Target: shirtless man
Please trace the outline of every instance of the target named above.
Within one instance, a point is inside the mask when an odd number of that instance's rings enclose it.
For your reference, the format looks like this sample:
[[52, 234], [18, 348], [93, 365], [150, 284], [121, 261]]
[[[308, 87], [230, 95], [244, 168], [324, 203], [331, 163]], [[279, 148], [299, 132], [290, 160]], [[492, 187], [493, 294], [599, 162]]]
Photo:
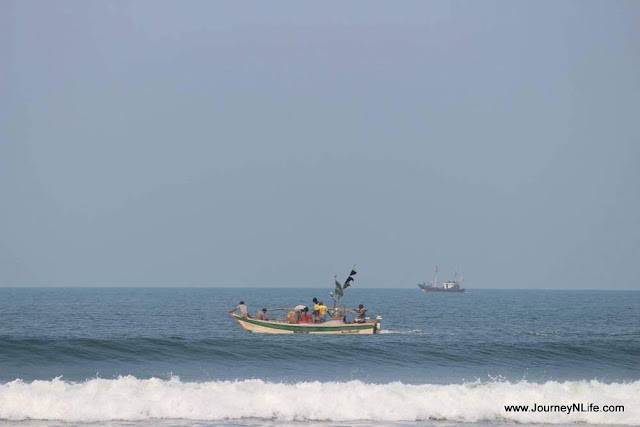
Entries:
[[364, 308], [363, 304], [359, 304], [359, 308], [354, 310], [358, 315], [355, 320], [356, 323], [364, 323], [365, 321], [366, 310]]

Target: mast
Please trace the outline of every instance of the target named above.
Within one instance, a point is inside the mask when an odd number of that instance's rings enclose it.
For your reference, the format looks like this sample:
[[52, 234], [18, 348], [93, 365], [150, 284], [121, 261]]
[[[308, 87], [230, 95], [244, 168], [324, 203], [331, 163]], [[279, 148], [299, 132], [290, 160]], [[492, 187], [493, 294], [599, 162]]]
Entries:
[[[338, 306], [339, 305], [339, 301], [341, 297], [339, 294], [335, 295], [335, 297], [333, 293], [330, 293], [331, 298], [332, 298], [334, 303], [333, 310], [334, 316], [336, 315]], [[337, 273], [334, 273], [334, 281], [337, 282]]]

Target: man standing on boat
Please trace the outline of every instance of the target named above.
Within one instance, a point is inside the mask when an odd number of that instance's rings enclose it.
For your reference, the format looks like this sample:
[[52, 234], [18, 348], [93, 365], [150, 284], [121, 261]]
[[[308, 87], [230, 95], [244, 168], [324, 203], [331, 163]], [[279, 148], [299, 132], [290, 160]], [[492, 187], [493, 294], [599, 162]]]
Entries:
[[294, 307], [294, 309], [296, 322], [299, 322], [303, 313], [304, 309], [307, 308], [307, 307], [301, 304], [300, 304]]
[[242, 317], [248, 317], [248, 311], [247, 307], [244, 302], [245, 301], [240, 301], [238, 306], [234, 309], [229, 311], [230, 314], [235, 312], [235, 311], [239, 310], [241, 318]]

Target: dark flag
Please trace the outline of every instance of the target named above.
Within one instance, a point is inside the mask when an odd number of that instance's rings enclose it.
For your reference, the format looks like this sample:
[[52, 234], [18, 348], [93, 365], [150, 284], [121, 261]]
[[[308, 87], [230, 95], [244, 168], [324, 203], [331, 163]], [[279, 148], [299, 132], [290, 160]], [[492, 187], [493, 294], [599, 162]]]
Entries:
[[343, 289], [345, 289], [350, 286], [350, 282], [352, 282], [354, 280], [352, 276], [348, 277], [344, 284]]
[[354, 276], [356, 273], [355, 268], [355, 264], [351, 271], [349, 276], [346, 280], [343, 286], [343, 289], [345, 289], [350, 286], [352, 281], [354, 280], [352, 276]]

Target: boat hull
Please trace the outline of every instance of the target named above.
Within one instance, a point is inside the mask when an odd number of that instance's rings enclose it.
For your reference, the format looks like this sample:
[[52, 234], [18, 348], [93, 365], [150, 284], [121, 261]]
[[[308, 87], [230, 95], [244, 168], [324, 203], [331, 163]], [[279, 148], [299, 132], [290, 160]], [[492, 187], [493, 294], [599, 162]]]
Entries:
[[231, 314], [232, 318], [247, 332], [278, 334], [373, 334], [377, 332], [376, 323], [373, 322], [348, 324], [336, 322], [315, 323], [303, 324], [292, 324], [281, 322], [265, 320], [266, 321], [242, 317], [235, 314]]

